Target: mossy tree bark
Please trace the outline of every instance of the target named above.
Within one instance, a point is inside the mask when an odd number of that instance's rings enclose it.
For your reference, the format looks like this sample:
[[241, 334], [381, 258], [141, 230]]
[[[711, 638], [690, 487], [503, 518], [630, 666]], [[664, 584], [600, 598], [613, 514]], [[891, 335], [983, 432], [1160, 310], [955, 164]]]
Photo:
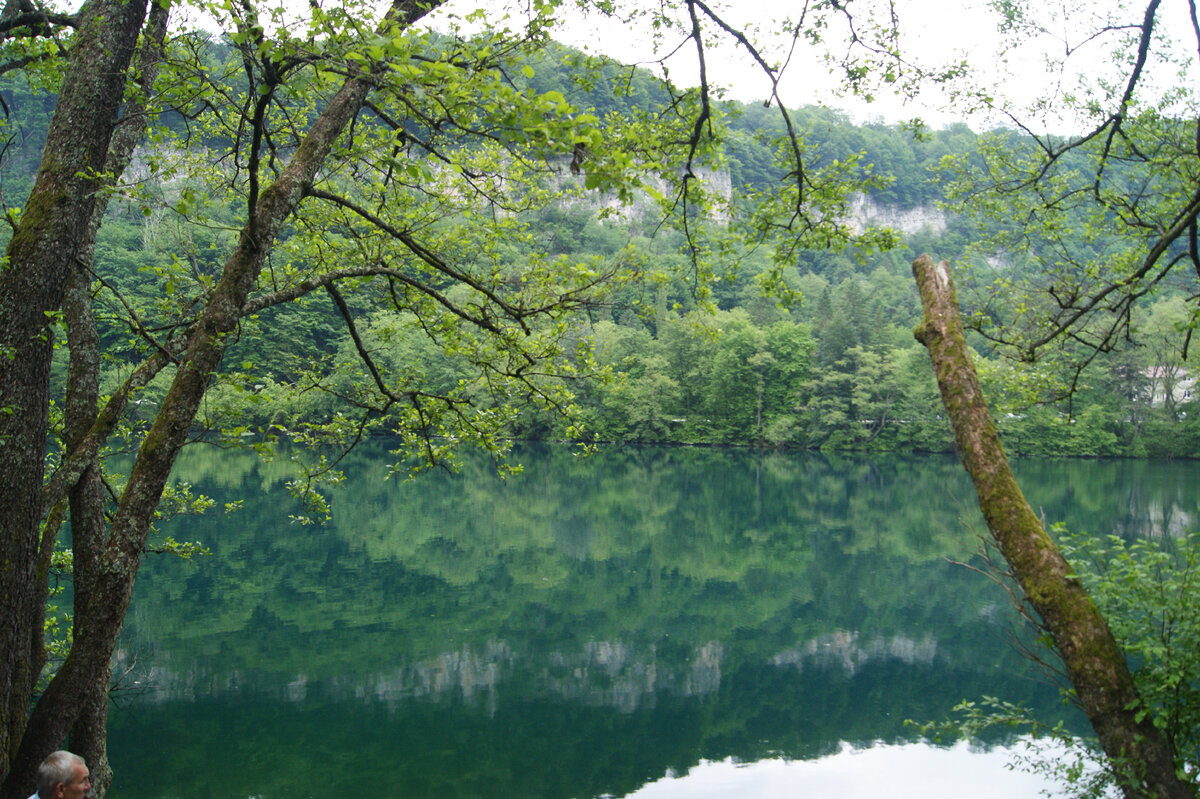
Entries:
[[[64, 448], [75, 451], [92, 426], [99, 412], [101, 347], [92, 300], [92, 280], [96, 239], [109, 203], [109, 194], [100, 192], [66, 284], [63, 306], [67, 345], [70, 355], [63, 423]], [[108, 532], [102, 469], [98, 453], [93, 453], [68, 494], [70, 512], [73, 567], [74, 639], [81, 636], [80, 626], [87, 621], [91, 587], [100, 568]], [[161, 63], [171, 6], [167, 0], [158, 0], [149, 7], [136, 63], [139, 92], [124, 103], [122, 115], [111, 141], [104, 172], [115, 183], [128, 167], [148, 125], [150, 112], [148, 104]], [[95, 677], [92, 689], [68, 735], [70, 749], [88, 762], [93, 795], [102, 799], [113, 779], [107, 756], [106, 734], [110, 669]]]
[[[357, 116], [374, 85], [376, 75], [367, 70], [349, 78], [321, 112], [279, 176], [258, 197], [199, 319], [189, 330], [187, 342], [168, 392], [139, 450], [100, 551], [91, 556], [95, 563], [88, 569], [86, 606], [77, 609], [74, 640], [68, 655], [29, 715], [28, 722], [7, 744], [12, 753], [0, 790], [0, 799], [24, 799], [32, 789], [37, 765], [46, 754], [62, 745], [68, 734], [83, 732], [93, 739], [97, 730], [96, 701], [107, 690], [111, 657], [123, 622], [150, 527], [174, 461], [187, 438], [211, 378], [223, 356], [229, 337], [243, 316], [246, 301], [280, 231], [300, 205], [339, 137]], [[442, 0], [394, 0], [383, 27], [406, 27], [440, 4]], [[75, 241], [68, 264], [73, 263], [86, 236], [87, 216], [68, 235]], [[26, 498], [36, 515], [44, 503], [39, 466], [37, 496]], [[61, 288], [49, 307], [56, 310], [62, 302]], [[28, 703], [31, 694], [26, 688], [16, 699]], [[83, 435], [77, 448], [86, 446], [91, 434]], [[82, 477], [89, 470], [85, 462], [78, 467]], [[105, 423], [102, 415], [93, 426]], [[32, 595], [33, 579], [26, 590]]]
[[65, 285], [87, 227], [126, 84], [126, 74], [146, 12], [146, 0], [93, 0], [82, 7], [78, 34], [73, 38], [63, 86], [49, 130], [36, 183], [11, 238], [0, 274], [0, 406], [0, 582], [0, 600], [5, 610], [0, 616], [0, 774], [7, 774], [23, 733], [36, 674], [33, 667], [42, 661], [33, 648], [41, 639], [44, 605], [39, 604], [38, 574], [42, 512], [43, 467], [48, 426], [49, 374], [53, 339], [51, 322], [62, 306]]
[[965, 340], [956, 294], [946, 261], [936, 264], [924, 254], [912, 264], [924, 311], [923, 320], [913, 333], [930, 354], [944, 405], [953, 427], [958, 453], [976, 488], [979, 503], [992, 536], [1029, 601], [1049, 633], [1077, 695], [1080, 706], [1091, 721], [1104, 752], [1118, 765], [1118, 779], [1125, 797], [1196, 797], [1195, 788], [1178, 777], [1172, 749], [1163, 735], [1139, 712], [1140, 700], [1125, 658], [1101, 613], [1081, 585], [1017, 485], [984, 398]]

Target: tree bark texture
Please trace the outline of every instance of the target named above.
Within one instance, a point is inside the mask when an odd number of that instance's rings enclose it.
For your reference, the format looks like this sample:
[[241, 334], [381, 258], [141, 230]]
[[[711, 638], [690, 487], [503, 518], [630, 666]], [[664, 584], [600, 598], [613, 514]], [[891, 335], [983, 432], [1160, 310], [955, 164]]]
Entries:
[[1104, 752], [1118, 765], [1118, 778], [1125, 797], [1195, 798], [1195, 789], [1177, 776], [1171, 748], [1159, 730], [1146, 718], [1139, 720], [1140, 699], [1123, 655], [1101, 613], [1079, 582], [1070, 575], [1070, 568], [1017, 485], [984, 398], [966, 344], [956, 295], [947, 262], [934, 263], [927, 254], [912, 263], [924, 310], [923, 319], [913, 334], [928, 349], [946, 411], [951, 421], [960, 458], [973, 481], [988, 528], [1029, 602], [1050, 634], [1083, 709], [1094, 728]]
[[[125, 615], [152, 520], [176, 456], [184, 444], [210, 381], [278, 234], [305, 197], [339, 137], [357, 115], [375, 82], [374, 74], [366, 71], [347, 80], [320, 114], [278, 178], [262, 192], [195, 326], [190, 331], [187, 346], [165, 397], [137, 455], [118, 505], [98, 565], [91, 576], [90, 595], [68, 656], [34, 708], [0, 792], [0, 799], [23, 799], [30, 793], [37, 764], [72, 730], [100, 692], [107, 690], [111, 658]], [[407, 27], [442, 1], [394, 0], [382, 28]]]
[[[84, 440], [98, 416], [101, 351], [91, 294], [96, 238], [108, 206], [108, 193], [102, 193], [95, 202], [86, 232], [69, 275], [63, 305], [70, 356], [63, 426], [64, 449], [70, 453]], [[74, 639], [81, 637], [80, 626], [88, 620], [87, 610], [107, 537], [103, 473], [98, 453], [94, 453], [69, 493], [73, 554]], [[146, 97], [151, 96], [161, 62], [171, 6], [168, 0], [156, 0], [149, 9], [136, 62], [140, 95], [125, 102], [106, 157], [105, 173], [114, 183], [124, 174], [149, 123]], [[94, 689], [79, 708], [79, 715], [68, 734], [70, 749], [88, 762], [93, 799], [103, 799], [114, 777], [108, 761], [106, 732], [111, 668], [94, 681]]]
[[126, 73], [145, 13], [146, 0], [95, 0], [84, 5], [81, 28], [73, 41], [62, 92], [49, 128], [37, 180], [7, 250], [8, 262], [0, 272], [0, 421], [0, 551], [0, 601], [5, 609], [0, 618], [0, 774], [6, 774], [23, 733], [31, 689], [38, 675], [32, 673], [34, 629], [42, 624], [42, 608], [37, 605], [36, 569], [41, 518], [43, 467], [48, 420], [49, 369], [52, 350], [50, 319], [61, 307], [65, 282], [92, 211], [94, 196], [125, 87]]

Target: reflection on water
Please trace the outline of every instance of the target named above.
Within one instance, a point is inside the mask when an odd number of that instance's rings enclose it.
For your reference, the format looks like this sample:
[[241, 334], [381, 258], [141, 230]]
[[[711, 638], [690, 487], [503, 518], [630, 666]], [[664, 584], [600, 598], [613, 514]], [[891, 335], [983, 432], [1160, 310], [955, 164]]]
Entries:
[[[620, 450], [580, 460], [562, 448], [536, 447], [521, 453], [526, 472], [502, 483], [483, 462], [469, 461], [460, 475], [430, 474], [408, 484], [378, 479], [388, 463], [383, 453], [358, 453], [335, 497], [335, 522], [317, 529], [291, 526], [282, 468], [234, 453], [195, 453], [180, 466], [186, 477], [220, 502], [249, 497], [240, 515], [177, 522], [176, 539], [202, 539], [214, 554], [190, 562], [155, 557], [144, 566], [118, 658], [139, 687], [121, 695], [112, 715], [110, 744], [119, 798], [330, 796], [384, 783], [386, 796], [521, 799], [613, 796], [666, 789], [663, 773], [708, 775], [723, 762], [815, 761], [851, 744], [912, 741], [905, 719], [938, 720], [958, 701], [986, 694], [1060, 712], [1057, 698], [1004, 643], [1013, 622], [1001, 590], [946, 558], [970, 559], [978, 523], [968, 483], [952, 458], [844, 458], [693, 449]], [[1184, 466], [1030, 461], [1017, 466], [1035, 505], [1079, 530], [1145, 530], [1196, 511]], [[902, 747], [878, 750], [912, 763], [947, 751]], [[1112, 496], [1120, 485], [1129, 503], [1119, 513]], [[853, 762], [870, 771], [875, 761], [858, 752]], [[692, 779], [687, 796], [708, 795]]]
[[839, 664], [850, 677], [865, 663], [880, 659], [894, 659], [909, 665], [919, 663], [927, 665], [933, 664], [937, 650], [937, 640], [928, 635], [917, 641], [904, 635], [860, 641], [860, 636], [857, 632], [839, 631], [808, 642], [802, 646], [774, 655], [769, 662], [773, 665], [791, 665], [802, 670], [807, 662]]
[[846, 744], [839, 752], [805, 762], [774, 758], [748, 764], [727, 760], [720, 762], [702, 762], [683, 776], [667, 775], [627, 795], [626, 799], [794, 799], [799, 796], [808, 799], [940, 799], [1026, 799], [1054, 794], [1061, 787], [1048, 778], [1010, 768], [1014, 758], [1027, 753], [1021, 743], [982, 750], [962, 743], [945, 749], [922, 743], [907, 743], [898, 745], [879, 744], [861, 749]]

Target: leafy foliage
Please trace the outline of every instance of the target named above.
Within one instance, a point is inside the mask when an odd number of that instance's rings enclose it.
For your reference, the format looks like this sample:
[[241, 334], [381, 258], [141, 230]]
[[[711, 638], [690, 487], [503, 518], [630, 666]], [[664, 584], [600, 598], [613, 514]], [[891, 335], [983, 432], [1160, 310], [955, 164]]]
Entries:
[[[361, 338], [361, 353], [336, 303], [320, 292], [262, 309], [245, 320], [199, 419], [202, 429], [235, 440], [282, 434], [324, 445], [391, 427], [474, 440], [554, 436], [652, 442], [678, 441], [835, 449], [944, 451], [953, 446], [923, 362], [908, 333], [918, 317], [907, 274], [909, 257], [919, 250], [956, 252], [974, 243], [1007, 252], [1005, 225], [996, 221], [984, 237], [968, 218], [950, 216], [944, 228], [913, 229], [888, 253], [799, 248], [781, 263], [736, 234], [760, 214], [760, 198], [782, 179], [777, 140], [784, 132], [766, 108], [727, 104], [722, 156], [730, 177], [730, 215], [709, 228], [711, 289], [688, 264], [699, 233], [657, 228], [655, 204], [666, 184], [643, 182], [623, 207], [614, 196], [565, 179], [563, 163], [533, 158], [545, 146], [531, 141], [526, 160], [512, 164], [512, 145], [470, 146], [445, 132], [407, 122], [400, 134], [382, 117], [364, 120], [347, 158], [350, 182], [329, 182], [328, 202], [283, 239], [270, 278], [280, 289], [356, 259], [400, 260], [437, 291], [437, 266], [407, 255], [362, 212], [370, 195], [391, 229], [420, 230], [424, 245], [507, 292], [518, 285], [525, 305], [605, 281], [604, 292], [590, 294], [589, 325], [561, 316], [522, 341], [523, 352], [543, 360], [558, 352], [557, 366], [531, 385], [490, 367], [515, 340], [480, 335], [432, 296], [367, 276], [343, 282], [342, 296]], [[1071, 387], [1056, 366], [1007, 364], [981, 339], [982, 371], [1000, 410], [999, 422], [1011, 453], [1185, 455], [1200, 451], [1196, 414], [1188, 414], [1188, 368], [1177, 347], [1191, 319], [1180, 292], [1130, 308], [1138, 339], [1096, 362]], [[198, 129], [217, 147], [235, 128], [231, 109], [189, 113], [187, 130], [173, 116], [145, 162], [170, 177], [153, 190], [123, 188], [100, 231], [97, 253], [108, 387], [115, 388], [150, 344], [128, 321], [129, 309], [182, 323], [183, 310], [203, 295], [239, 220], [227, 172], [186, 162], [176, 138]], [[889, 212], [928, 211], [943, 194], [933, 178], [951, 160], [980, 170], [993, 141], [1013, 143], [1007, 133], [978, 137], [963, 125], [913, 136], [905, 127], [857, 126], [829, 109], [795, 111], [813, 165], [856, 162], [872, 176], [871, 204]], [[533, 114], [558, 114], [561, 101], [579, 105], [605, 132], [605, 143], [588, 146], [590, 174], [604, 181], [603, 154], [629, 146], [610, 137], [647, 138], [653, 121], [643, 113], [668, 96], [648, 75], [552, 46], [516, 56], [510, 71], [523, 92], [543, 92]], [[228, 43], [187, 40], [216, 74], [238, 85], [235, 49]], [[360, 354], [365, 351], [387, 390], [420, 405], [386, 423], [377, 410], [392, 405]], [[138, 409], [156, 408], [166, 384], [159, 379], [141, 392]], [[452, 451], [417, 435], [410, 444], [449, 459]], [[462, 172], [438, 166], [430, 152], [453, 153]], [[1037, 267], [1024, 261], [1004, 267], [1009, 281]], [[451, 39], [432, 37], [419, 47], [457, 47]], [[298, 485], [315, 485], [322, 467], [318, 463]], [[483, 91], [464, 88], [464, 109]], [[460, 289], [445, 300], [471, 302]], [[789, 308], [762, 291], [795, 301]]]
[[[1195, 766], [1200, 749], [1200, 607], [1195, 600], [1200, 587], [1200, 534], [1193, 532], [1179, 537], [1105, 536], [1073, 533], [1058, 524], [1054, 534], [1077, 575], [1103, 613], [1121, 649], [1129, 658], [1142, 704], [1139, 712], [1162, 730], [1172, 750], [1180, 777], [1194, 785], [1200, 785], [1200, 773]], [[1112, 796], [1119, 772], [1136, 773], [1136, 765], [1104, 757], [1090, 740], [1078, 738], [1060, 722], [1048, 725], [1026, 707], [989, 696], [957, 705], [953, 720], [920, 725], [922, 733], [937, 739], [972, 738], [1000, 728], [1022, 733], [1030, 739], [1029, 749], [1018, 759], [1017, 766], [1055, 778], [1079, 799]], [[1070, 701], [1074, 690], [1063, 689], [1064, 699]]]
[[1178, 769], [1194, 783], [1200, 784], [1196, 763], [1200, 752], [1200, 610], [1195, 599], [1200, 588], [1200, 533], [1193, 532], [1179, 539], [1136, 539], [1130, 543], [1118, 536], [1094, 537], [1081, 534], [1063, 536], [1063, 545], [1080, 577], [1108, 619], [1116, 638], [1133, 663], [1135, 679], [1144, 705], [1142, 710], [1165, 734], [1174, 749]]

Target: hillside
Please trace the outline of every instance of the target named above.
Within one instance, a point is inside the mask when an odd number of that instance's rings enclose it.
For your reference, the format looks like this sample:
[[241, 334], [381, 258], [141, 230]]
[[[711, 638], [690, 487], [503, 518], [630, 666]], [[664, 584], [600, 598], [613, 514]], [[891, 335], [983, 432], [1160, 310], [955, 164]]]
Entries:
[[[922, 251], [972, 264], [963, 283], [985, 289], [997, 277], [1033, 268], [1025, 253], [988, 249], [992, 233], [947, 202], [946, 185], [974, 159], [982, 138], [964, 126], [922, 131], [883, 125], [856, 126], [834, 109], [810, 107], [792, 111], [811, 170], [846, 169], [868, 187], [837, 212], [849, 235], [880, 228], [873, 249], [831, 241], [830, 247], [778, 249], [778, 240], [755, 232], [755, 212], [785, 178], [775, 157], [783, 130], [773, 109], [729, 103], [720, 108], [717, 152], [698, 174], [710, 195], [696, 230], [680, 228], [663, 203], [670, 187], [649, 177], [643, 191], [626, 196], [596, 187], [561, 159], [544, 170], [544, 185], [560, 199], [510, 211], [522, 234], [493, 256], [500, 266], [538, 257], [632, 269], [612, 295], [575, 318], [573, 336], [591, 349], [585, 371], [600, 377], [564, 383], [574, 396], [577, 430], [561, 418], [531, 411], [512, 420], [510, 436], [799, 448], [948, 451], [952, 446], [924, 352], [910, 336], [919, 314], [908, 265]], [[156, 143], [142, 147], [130, 183], [115, 196], [99, 234], [95, 263], [98, 290], [110, 312], [100, 320], [109, 388], [149, 346], [128, 324], [129, 307], [155, 307], [169, 318], [205, 288], [241, 219], [211, 187], [226, 177], [221, 135], [194, 132], [184, 109], [164, 113]], [[372, 311], [368, 298], [349, 300], [358, 320], [356, 343], [336, 306], [319, 294], [295, 304], [266, 310], [242, 327], [201, 421], [206, 429], [243, 434], [295, 429], [336, 415], [339, 400], [360, 390], [359, 347], [364, 346], [396, 372], [421, 375], [430, 391], [448, 390], [469, 375], [468, 366], [421, 337], [406, 335], [416, 320]], [[1075, 385], [1001, 359], [977, 341], [1008, 446], [1018, 454], [1200, 455], [1200, 413], [1192, 412], [1188, 365], [1156, 343], [1185, 315], [1177, 295], [1169, 294], [1142, 309], [1144, 337], [1096, 361]], [[663, 89], [644, 73], [608, 66], [572, 82], [579, 55], [553, 47], [528, 64], [529, 88], [574, 84], [563, 100], [600, 115], [654, 110], [667, 100]], [[0, 168], [4, 202], [12, 212], [28, 193], [53, 98], [11, 80], [3, 86], [8, 142]], [[175, 175], [171, 163], [189, 161], [213, 172], [211, 185]], [[137, 399], [148, 409], [157, 405], [166, 372]], [[701, 266], [695, 259], [697, 234], [709, 255]], [[216, 42], [211, 58], [230, 59], [230, 51]]]

